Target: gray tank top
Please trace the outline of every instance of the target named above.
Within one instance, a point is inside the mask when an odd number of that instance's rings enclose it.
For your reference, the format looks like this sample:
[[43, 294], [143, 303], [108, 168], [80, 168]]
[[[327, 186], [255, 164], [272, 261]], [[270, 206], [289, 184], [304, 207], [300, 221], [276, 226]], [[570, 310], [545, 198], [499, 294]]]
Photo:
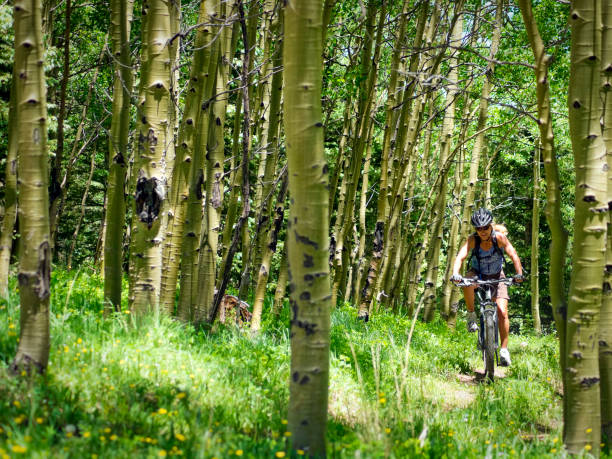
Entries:
[[471, 263], [472, 267], [476, 271], [481, 275], [489, 275], [501, 273], [503, 266], [503, 255], [496, 250], [494, 245], [491, 249], [486, 251], [479, 247], [479, 253], [480, 263], [479, 265], [478, 257], [474, 256]]

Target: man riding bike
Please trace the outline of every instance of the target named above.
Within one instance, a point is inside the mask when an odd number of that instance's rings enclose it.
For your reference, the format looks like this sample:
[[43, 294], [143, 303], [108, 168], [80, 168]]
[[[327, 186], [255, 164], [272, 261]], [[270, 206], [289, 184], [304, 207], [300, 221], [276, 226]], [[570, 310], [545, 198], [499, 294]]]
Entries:
[[[472, 215], [471, 222], [477, 231], [471, 235], [459, 251], [453, 265], [453, 273], [450, 280], [455, 283], [459, 283], [463, 279], [459, 273], [462, 265], [468, 254], [472, 253], [470, 267], [465, 277], [476, 277], [484, 280], [504, 278], [505, 276], [503, 269], [504, 259], [502, 248], [513, 262], [516, 271], [515, 282], [523, 282], [523, 272], [521, 262], [516, 251], [504, 233], [500, 231], [496, 231], [491, 212], [484, 208], [480, 208]], [[511, 362], [509, 353], [507, 348], [509, 331], [508, 306], [509, 295], [506, 284], [498, 284], [492, 298], [497, 304], [498, 319], [501, 342], [501, 348], [499, 353], [501, 366], [509, 366]], [[467, 321], [468, 331], [473, 332], [478, 330], [477, 319], [474, 309], [475, 290], [478, 286], [465, 286], [463, 291], [468, 312]]]

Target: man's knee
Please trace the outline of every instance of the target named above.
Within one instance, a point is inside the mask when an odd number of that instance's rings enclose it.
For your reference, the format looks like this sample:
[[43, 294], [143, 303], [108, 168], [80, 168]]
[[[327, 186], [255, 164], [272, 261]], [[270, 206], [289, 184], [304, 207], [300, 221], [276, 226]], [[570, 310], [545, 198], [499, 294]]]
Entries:
[[506, 303], [498, 301], [497, 303], [498, 311], [498, 315], [503, 319], [507, 319], [508, 317], [508, 308]]

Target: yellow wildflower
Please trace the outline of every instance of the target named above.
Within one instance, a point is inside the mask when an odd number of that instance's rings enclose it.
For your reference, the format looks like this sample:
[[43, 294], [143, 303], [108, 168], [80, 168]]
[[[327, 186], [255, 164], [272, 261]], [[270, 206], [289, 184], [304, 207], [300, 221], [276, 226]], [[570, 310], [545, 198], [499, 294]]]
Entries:
[[77, 341], [78, 344], [81, 344], [83, 342], [81, 338], [78, 338]]
[[589, 444], [588, 444], [583, 448], [587, 451], [590, 451], [592, 448], [593, 447]]
[[89, 432], [84, 432], [83, 435], [84, 438], [89, 438], [91, 435], [91, 433]]
[[386, 403], [386, 399], [383, 397], [384, 398], [380, 398], [379, 401], [380, 404], [384, 404]]
[[167, 452], [164, 450], [160, 450], [158, 453], [159, 456], [161, 457], [165, 457], [167, 456]]
[[284, 458], [286, 454], [284, 451], [279, 451], [274, 455], [278, 458]]
[[162, 415], [167, 414], [168, 411], [164, 408], [159, 408], [158, 413]]
[[179, 433], [175, 433], [175, 435], [176, 439], [182, 442], [183, 441], [185, 441], [186, 437], [183, 435]]
[[118, 438], [119, 437], [115, 434], [113, 434], [112, 436], [111, 434], [110, 440], [112, 441], [116, 441]]
[[13, 452], [18, 453], [24, 453], [28, 450], [27, 449], [25, 446], [17, 445], [13, 445], [11, 449], [12, 449]]
[[305, 454], [305, 451], [300, 449], [299, 449], [295, 452], [297, 452], [297, 454], [301, 456]]
[[288, 424], [288, 420], [284, 419], [280, 422], [284, 425], [287, 425]]
[[15, 407], [20, 408], [21, 406], [20, 402], [17, 400], [16, 399], [13, 403], [13, 404]]
[[292, 435], [291, 432], [288, 431], [284, 433], [285, 438], [286, 437], [290, 437]]
[[243, 450], [239, 449], [235, 451], [235, 455], [238, 456], [242, 456], [243, 454]]
[[182, 399], [186, 397], [186, 394], [183, 392], [179, 392], [176, 397], [179, 399]]

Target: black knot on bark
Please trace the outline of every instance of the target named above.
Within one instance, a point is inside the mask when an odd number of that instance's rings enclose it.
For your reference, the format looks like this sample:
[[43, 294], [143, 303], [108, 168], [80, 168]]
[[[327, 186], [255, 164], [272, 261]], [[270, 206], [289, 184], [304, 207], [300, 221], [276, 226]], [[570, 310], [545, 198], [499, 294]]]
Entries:
[[579, 101], [574, 101], [573, 106], [573, 107], [577, 109], [581, 107], [581, 105]]
[[152, 226], [154, 221], [158, 218], [160, 211], [162, 202], [164, 198], [164, 191], [163, 186], [157, 178], [153, 177], [152, 178], [140, 177], [137, 182], [135, 198], [137, 215], [141, 222], [146, 223], [149, 230]]

